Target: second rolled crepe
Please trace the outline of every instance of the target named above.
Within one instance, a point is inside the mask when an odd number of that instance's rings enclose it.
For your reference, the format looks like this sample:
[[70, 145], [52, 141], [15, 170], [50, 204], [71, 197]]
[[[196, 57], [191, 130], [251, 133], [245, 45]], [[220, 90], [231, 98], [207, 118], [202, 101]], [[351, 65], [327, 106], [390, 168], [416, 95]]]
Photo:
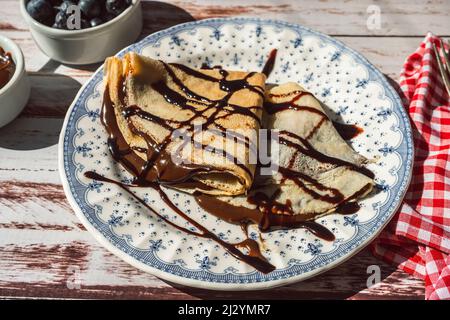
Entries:
[[268, 175], [257, 175], [248, 196], [228, 197], [219, 197], [197, 196], [197, 200], [204, 209], [216, 215], [222, 214], [215, 207], [225, 208], [231, 213], [224, 217], [229, 221], [235, 222], [248, 220], [259, 223], [263, 230], [273, 227], [291, 227], [302, 221], [308, 221], [334, 211], [345, 203], [356, 201], [370, 193], [374, 185], [373, 173], [364, 167], [368, 160], [354, 151], [338, 133], [317, 99], [299, 85], [293, 82], [267, 88], [264, 106], [264, 126], [277, 132], [277, 137], [270, 142], [270, 156], [274, 170]]
[[[217, 195], [237, 195], [245, 193], [252, 184], [256, 161], [250, 164], [251, 152], [256, 150], [256, 132], [260, 128], [265, 84], [265, 75], [258, 73], [237, 72], [218, 69], [193, 69], [177, 64], [168, 64], [130, 52], [122, 58], [112, 57], [105, 61], [105, 102], [109, 99], [113, 107], [118, 129], [130, 148], [123, 150], [115, 151], [116, 157], [131, 153], [142, 159], [141, 168], [131, 170], [141, 182], [155, 182], [164, 184], [190, 192], [197, 191]], [[127, 168], [127, 162], [122, 159], [121, 163]]]

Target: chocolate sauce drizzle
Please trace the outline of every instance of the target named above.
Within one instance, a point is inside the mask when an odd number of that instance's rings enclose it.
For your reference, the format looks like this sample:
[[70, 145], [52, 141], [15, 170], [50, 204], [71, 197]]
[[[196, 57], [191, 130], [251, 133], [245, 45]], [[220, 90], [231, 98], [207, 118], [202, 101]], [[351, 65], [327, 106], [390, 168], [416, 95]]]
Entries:
[[[338, 205], [339, 214], [352, 214], [359, 210], [359, 204], [350, 201], [355, 200], [367, 192], [370, 187], [370, 183], [347, 199], [338, 189], [326, 187], [311, 177], [292, 169], [295, 158], [301, 153], [323, 163], [327, 163], [336, 167], [343, 166], [367, 176], [373, 178], [373, 173], [368, 169], [340, 159], [328, 156], [316, 150], [308, 141], [325, 121], [330, 121], [328, 117], [320, 110], [307, 106], [296, 105], [296, 102], [303, 96], [312, 95], [311, 93], [298, 90], [279, 95], [271, 94], [271, 97], [285, 98], [292, 97], [290, 101], [279, 103], [264, 102], [264, 107], [267, 113], [272, 114], [285, 110], [305, 110], [320, 115], [321, 119], [305, 139], [293, 133], [286, 131], [280, 131], [279, 142], [296, 150], [287, 167], [280, 167], [279, 172], [282, 176], [281, 184], [287, 180], [291, 180], [300, 188], [316, 199]], [[237, 224], [256, 223], [261, 231], [266, 231], [278, 228], [305, 228], [320, 238], [330, 241], [334, 240], [334, 235], [326, 228], [311, 220], [318, 215], [314, 212], [306, 215], [296, 215], [289, 200], [283, 204], [275, 201], [280, 191], [279, 189], [269, 197], [264, 193], [258, 192], [246, 198], [249, 203], [255, 205], [255, 209], [233, 205], [208, 195], [196, 193], [195, 198], [198, 204], [206, 211], [228, 222]], [[263, 73], [268, 77], [272, 71], [277, 52], [275, 48], [270, 54], [270, 56], [263, 69]], [[358, 134], [347, 135], [348, 140], [354, 137]], [[344, 128], [348, 131], [353, 128], [348, 125]], [[338, 130], [342, 128], [345, 126], [337, 126]]]
[[[274, 103], [266, 101], [264, 104], [264, 107], [267, 113], [272, 114], [283, 111], [288, 110], [301, 110], [310, 112], [321, 116], [321, 120], [316, 124], [306, 137], [307, 140], [312, 137], [317, 131], [325, 121], [330, 121], [327, 115], [318, 109], [307, 106], [297, 105], [296, 102], [304, 96], [313, 96], [311, 93], [303, 91], [298, 90], [283, 94], [270, 94], [269, 97], [284, 98], [294, 96], [291, 100], [279, 103]], [[363, 129], [353, 124], [343, 124], [338, 122], [332, 121], [333, 125], [337, 131], [344, 140], [350, 140], [354, 138], [363, 132]]]
[[278, 50], [276, 49], [272, 49], [269, 55], [269, 57], [264, 65], [263, 70], [262, 68], [262, 73], [268, 78], [273, 70], [277, 54]]
[[[280, 203], [275, 200], [282, 190], [278, 189], [270, 197], [260, 191], [246, 198], [249, 203], [255, 205], [255, 209], [233, 205], [208, 195], [196, 193], [195, 198], [198, 204], [206, 211], [230, 223], [239, 224], [249, 222], [257, 224], [261, 232], [275, 229], [300, 228], [305, 228], [318, 237], [328, 241], [333, 241], [335, 236], [326, 228], [313, 220], [319, 213], [295, 214], [289, 199], [284, 203]], [[287, 167], [279, 167], [279, 172], [282, 176], [280, 184], [287, 180], [291, 180], [300, 188], [316, 199], [338, 205], [336, 212], [343, 214], [354, 214], [360, 209], [359, 204], [352, 202], [367, 192], [371, 186], [367, 184], [353, 195], [345, 199], [344, 195], [337, 189], [326, 187], [313, 178], [292, 169], [293, 161], [298, 153], [302, 153], [324, 163], [328, 163], [337, 166], [345, 166], [362, 174], [372, 177], [373, 173], [369, 170], [337, 158], [329, 157], [315, 150], [309, 142], [295, 134], [287, 131], [281, 131], [279, 138], [280, 143], [293, 147], [296, 151]], [[302, 144], [287, 139], [282, 136], [287, 136], [302, 143]], [[315, 189], [325, 193], [319, 194]]]
[[[293, 159], [299, 152], [314, 159], [320, 162], [330, 164], [336, 167], [343, 166], [355, 171], [372, 179], [374, 178], [373, 172], [366, 168], [361, 166], [358, 166], [350, 162], [337, 158], [326, 155], [318, 151], [310, 144], [308, 140], [301, 137], [291, 132], [285, 131], [280, 131], [280, 135], [279, 140], [281, 144], [292, 147], [292, 148], [296, 149], [296, 154], [294, 154]], [[286, 139], [284, 136], [291, 138], [292, 139]]]
[[[260, 119], [254, 111], [258, 106], [247, 108], [228, 102], [235, 91], [246, 89], [264, 98], [264, 88], [250, 84], [249, 79], [256, 73], [249, 73], [244, 79], [228, 80], [228, 72], [217, 66], [210, 68], [204, 64], [203, 69], [218, 69], [221, 77], [217, 78], [180, 64], [168, 64], [162, 63], [169, 76], [184, 95], [170, 88], [163, 82], [153, 83], [152, 88], [171, 104], [192, 112], [192, 116], [184, 121], [179, 121], [164, 119], [143, 110], [137, 105], [126, 105], [126, 95], [124, 83], [120, 84], [119, 90], [122, 107], [121, 111], [131, 131], [144, 139], [147, 148], [129, 146], [119, 128], [114, 110], [118, 107], [113, 105], [109, 95], [109, 88], [105, 89], [101, 120], [108, 133], [108, 148], [114, 160], [120, 163], [133, 177], [131, 184], [125, 184], [102, 176], [90, 170], [84, 174], [88, 178], [117, 185], [131, 195], [146, 208], [170, 225], [189, 234], [213, 240], [222, 246], [234, 257], [245, 262], [261, 272], [268, 273], [275, 269], [262, 254], [258, 244], [255, 240], [248, 238], [239, 243], [227, 243], [187, 215], [173, 204], [160, 185], [199, 188], [208, 191], [212, 188], [192, 179], [198, 173], [210, 172], [213, 168], [191, 164], [175, 164], [166, 149], [171, 141], [171, 133], [176, 129], [182, 128], [194, 134], [193, 119], [204, 119], [203, 126], [225, 138], [225, 129], [216, 121], [234, 114], [240, 114], [255, 119], [260, 126]], [[269, 196], [261, 192], [256, 192], [247, 198], [248, 202], [256, 207], [255, 209], [235, 206], [212, 196], [198, 192], [193, 193], [197, 203], [206, 211], [228, 222], [241, 225], [246, 233], [248, 223], [256, 223], [262, 232], [280, 228], [305, 228], [318, 237], [330, 241], [334, 240], [334, 235], [323, 226], [311, 220], [317, 214], [295, 215], [290, 202], [280, 203], [275, 200], [280, 190]], [[344, 203], [344, 197], [338, 190], [325, 187], [312, 178], [292, 169], [293, 159], [287, 168], [279, 168], [284, 181], [289, 179], [315, 198], [339, 205], [337, 210], [341, 213], [357, 212], [359, 205], [347, 202], [354, 199], [368, 191], [362, 189]], [[296, 148], [296, 153], [300, 152], [319, 161], [338, 166], [346, 166], [368, 176], [374, 176], [370, 171], [339, 159], [326, 156], [313, 148], [307, 140], [287, 131], [281, 131], [280, 143]], [[149, 187], [157, 191], [165, 204], [200, 231], [194, 231], [180, 226], [163, 217], [130, 190], [133, 187]], [[222, 99], [212, 100], [195, 92], [183, 84], [175, 70], [203, 80], [217, 83], [225, 95]], [[305, 106], [299, 106], [294, 103], [302, 97], [311, 93], [295, 91], [277, 97], [293, 97], [289, 102], [277, 103], [265, 103], [264, 108], [270, 114], [284, 110], [307, 110], [322, 116], [323, 121], [329, 121], [327, 116], [319, 110]], [[171, 132], [159, 143], [133, 125], [131, 117], [137, 117], [157, 124]], [[210, 152], [218, 152], [224, 157], [236, 164], [252, 177], [252, 173], [245, 165], [240, 165], [235, 157], [222, 150], [214, 149], [192, 140], [193, 147]], [[263, 69], [263, 73], [268, 77], [274, 66], [277, 50], [273, 49]], [[247, 137], [236, 133], [232, 136], [236, 141], [256, 150]], [[214, 107], [213, 112], [206, 117], [204, 113]], [[142, 159], [136, 152], [146, 154], [146, 160]], [[217, 116], [223, 111], [225, 115]], [[242, 252], [243, 247], [247, 253]]]
[[348, 141], [354, 138], [363, 132], [362, 128], [354, 124], [345, 124], [333, 121], [333, 124], [335, 128], [343, 139]]
[[[249, 73], [244, 79], [228, 80], [228, 73], [224, 70], [219, 71], [221, 78], [216, 78], [179, 64], [173, 64], [169, 65], [164, 63], [163, 65], [168, 74], [185, 96], [170, 88], [163, 82], [152, 84], [152, 88], [164, 97], [167, 102], [184, 109], [192, 112], [192, 116], [184, 121], [167, 120], [142, 110], [139, 106], [131, 105], [123, 108], [122, 113], [125, 118], [131, 131], [140, 136], [146, 141], [147, 161], [143, 162], [136, 159], [136, 155], [129, 154], [133, 151], [123, 143], [122, 148], [117, 148], [117, 133], [115, 129], [111, 134], [116, 138], [111, 138], [109, 142], [111, 150], [115, 159], [123, 164], [135, 176], [135, 180], [143, 184], [147, 181], [157, 181], [162, 184], [172, 185], [189, 181], [193, 175], [203, 172], [210, 172], [211, 168], [193, 165], [175, 165], [165, 150], [172, 140], [172, 134], [174, 130], [182, 128], [188, 132], [195, 134], [193, 120], [200, 118], [205, 121], [201, 126], [223, 137], [231, 135], [237, 143], [243, 144], [254, 151], [257, 147], [252, 145], [249, 139], [241, 134], [228, 131], [216, 121], [234, 114], [239, 114], [250, 117], [260, 123], [260, 118], [252, 111], [260, 107], [255, 106], [248, 108], [229, 103], [231, 97], [236, 91], [247, 89], [263, 97], [264, 91], [262, 87], [249, 85], [249, 79], [256, 73]], [[226, 94], [222, 99], [212, 100], [200, 95], [185, 86], [175, 73], [174, 69], [178, 69], [187, 74], [207, 81], [219, 83], [220, 87]], [[150, 137], [136, 128], [129, 119], [134, 116], [158, 124], [170, 132], [160, 144]], [[192, 139], [192, 144], [194, 148], [221, 155], [238, 166], [252, 178], [253, 174], [248, 167], [238, 161], [236, 157], [224, 150], [200, 143]], [[113, 109], [109, 96], [104, 96], [104, 110]], [[213, 112], [207, 118], [204, 114], [213, 107]], [[115, 118], [114, 112], [110, 112], [112, 118]], [[107, 122], [105, 118], [104, 125], [108, 127]], [[122, 105], [126, 105], [123, 97]], [[217, 116], [221, 112], [226, 115]], [[166, 176], [171, 173], [170, 177]]]
[[[161, 188], [158, 183], [150, 183], [145, 187], [150, 187], [157, 191], [162, 199], [173, 211], [200, 231], [200, 232], [193, 231], [187, 228], [182, 227], [174, 223], [160, 214], [151, 207], [142, 199], [130, 190], [129, 187], [136, 187], [141, 185], [133, 185], [129, 186], [122, 183], [102, 176], [92, 171], [88, 171], [84, 175], [88, 178], [98, 181], [110, 183], [117, 185], [137, 200], [140, 204], [146, 208], [159, 218], [175, 228], [186, 233], [199, 237], [211, 239], [225, 248], [232, 256], [249, 264], [262, 273], [269, 273], [275, 269], [275, 267], [267, 261], [260, 251], [258, 243], [255, 240], [248, 238], [241, 242], [233, 244], [224, 241], [187, 215], [176, 206], [172, 202]], [[238, 248], [246, 248], [249, 252], [246, 254], [239, 250]]]
[[[248, 80], [253, 74], [239, 80], [227, 80], [228, 73], [220, 69], [221, 80], [180, 65], [164, 65], [169, 75], [186, 97], [171, 89], [165, 84], [161, 82], [153, 85], [153, 89], [162, 95], [169, 103], [191, 111], [194, 115], [185, 121], [167, 120], [146, 112], [136, 105], [126, 105], [126, 93], [122, 91], [121, 95], [122, 113], [131, 131], [144, 139], [148, 148], [130, 148], [119, 129], [113, 105], [109, 95], [109, 88], [105, 89], [101, 120], [109, 135], [108, 146], [113, 158], [124, 166], [134, 177], [130, 186], [99, 175], [94, 172], [88, 172], [84, 174], [89, 178], [118, 185], [133, 196], [149, 210], [168, 223], [178, 229], [197, 236], [212, 239], [221, 245], [233, 256], [251, 265], [258, 270], [264, 273], [272, 272], [276, 268], [269, 263], [259, 250], [258, 243], [250, 238], [236, 244], [226, 243], [184, 213], [173, 204], [161, 188], [161, 185], [189, 185], [197, 188], [200, 183], [189, 178], [200, 172], [209, 172], [210, 168], [202, 166], [179, 164], [175, 165], [172, 161], [170, 156], [165, 150], [171, 139], [170, 134], [159, 144], [150, 137], [136, 128], [129, 119], [134, 116], [156, 123], [171, 132], [176, 129], [181, 128], [188, 130], [193, 130], [192, 120], [201, 117], [207, 121], [202, 126], [216, 125], [214, 131], [223, 135], [225, 128], [215, 123], [216, 115], [221, 111], [225, 111], [227, 115], [239, 113], [261, 121], [251, 110], [256, 108], [246, 108], [228, 103], [234, 91], [247, 89], [262, 96], [264, 91], [261, 87], [249, 85]], [[176, 225], [158, 214], [131, 191], [129, 187], [149, 187], [157, 190], [164, 202], [179, 215], [198, 229], [199, 233]], [[172, 68], [178, 68], [187, 74], [201, 78], [208, 81], [218, 82], [222, 90], [226, 93], [224, 98], [220, 100], [211, 100], [196, 93], [186, 87], [176, 75]], [[233, 137], [250, 148], [250, 143], [247, 138], [237, 133]], [[204, 112], [210, 108], [215, 108], [214, 113], [207, 118], [203, 116]], [[221, 149], [222, 155], [237, 164], [236, 159]], [[209, 151], [207, 146], [194, 142], [194, 147]], [[138, 156], [135, 151], [146, 153], [146, 161]], [[247, 255], [238, 249], [244, 247], [247, 251]], [[248, 167], [242, 166], [244, 170], [251, 175]], [[196, 106], [204, 107], [200, 112]], [[124, 88], [123, 83], [120, 89]]]
[[9, 52], [5, 52], [0, 46], [0, 89], [4, 87], [14, 75], [16, 67], [11, 55]]
[[222, 66], [220, 65], [210, 66], [206, 63], [202, 63], [201, 67], [200, 68], [200, 69], [209, 70], [218, 69], [222, 69]]
[[333, 241], [335, 237], [330, 231], [318, 223], [306, 220], [314, 218], [315, 214], [305, 215], [292, 215], [292, 210], [290, 203], [283, 204], [276, 202], [274, 196], [269, 197], [264, 193], [258, 192], [251, 196], [247, 199], [249, 203], [256, 205], [256, 209], [252, 209], [241, 206], [236, 206], [206, 194], [196, 193], [195, 198], [200, 207], [206, 211], [223, 220], [233, 224], [247, 225], [249, 223], [253, 223], [257, 224], [260, 231], [265, 232], [277, 229], [281, 229], [304, 228], [308, 230], [316, 236], [328, 241]]

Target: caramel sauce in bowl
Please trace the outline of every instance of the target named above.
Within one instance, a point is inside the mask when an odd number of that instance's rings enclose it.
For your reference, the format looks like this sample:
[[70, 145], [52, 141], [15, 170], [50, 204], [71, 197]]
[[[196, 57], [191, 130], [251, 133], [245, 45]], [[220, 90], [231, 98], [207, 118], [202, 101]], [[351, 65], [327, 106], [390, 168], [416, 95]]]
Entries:
[[10, 39], [0, 35], [0, 118], [0, 127], [4, 126], [16, 118], [25, 106], [29, 98], [30, 92], [30, 84], [26, 73], [23, 54], [19, 47]]

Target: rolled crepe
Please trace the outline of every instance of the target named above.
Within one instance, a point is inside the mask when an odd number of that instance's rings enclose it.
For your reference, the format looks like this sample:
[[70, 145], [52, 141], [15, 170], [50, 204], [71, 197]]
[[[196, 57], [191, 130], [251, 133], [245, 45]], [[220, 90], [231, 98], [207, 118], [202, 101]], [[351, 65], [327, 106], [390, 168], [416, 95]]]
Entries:
[[294, 215], [298, 216], [297, 221], [307, 221], [334, 211], [340, 206], [348, 202], [354, 202], [370, 193], [374, 185], [373, 174], [363, 166], [367, 162], [366, 158], [354, 151], [338, 133], [317, 99], [299, 85], [294, 83], [285, 84], [271, 87], [266, 90], [265, 112], [263, 117], [266, 127], [278, 131], [278, 139], [274, 139], [271, 143], [271, 159], [278, 167], [268, 176], [257, 176], [248, 196], [230, 197], [218, 197], [217, 200], [225, 202], [238, 208], [246, 208], [254, 210], [252, 217], [261, 210], [269, 214]]
[[[177, 64], [169, 64], [133, 53], [128, 53], [123, 58], [111, 57], [105, 61], [105, 102], [109, 99], [113, 107], [118, 128], [130, 150], [116, 152], [116, 158], [120, 158], [122, 154], [132, 152], [142, 160], [141, 169], [128, 170], [134, 173], [136, 181], [156, 182], [189, 192], [199, 191], [216, 195], [237, 195], [245, 193], [251, 186], [255, 169], [255, 161], [251, 162], [251, 153], [256, 150], [256, 132], [260, 128], [265, 85], [265, 76], [260, 73], [251, 73], [218, 69], [193, 69]], [[125, 166], [130, 161], [121, 161]]]

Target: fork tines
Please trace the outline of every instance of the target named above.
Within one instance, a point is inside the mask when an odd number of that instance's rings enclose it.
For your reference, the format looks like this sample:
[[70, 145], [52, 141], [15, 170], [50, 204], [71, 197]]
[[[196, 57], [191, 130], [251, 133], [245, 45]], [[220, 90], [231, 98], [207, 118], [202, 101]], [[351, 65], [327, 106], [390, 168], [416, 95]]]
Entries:
[[444, 58], [444, 63], [442, 62], [439, 51], [436, 46], [434, 42], [432, 43], [434, 52], [437, 59], [438, 65], [444, 84], [449, 95], [450, 97], [450, 61], [449, 56], [445, 49], [444, 43], [442, 39], [440, 39], [440, 47], [442, 54]]

